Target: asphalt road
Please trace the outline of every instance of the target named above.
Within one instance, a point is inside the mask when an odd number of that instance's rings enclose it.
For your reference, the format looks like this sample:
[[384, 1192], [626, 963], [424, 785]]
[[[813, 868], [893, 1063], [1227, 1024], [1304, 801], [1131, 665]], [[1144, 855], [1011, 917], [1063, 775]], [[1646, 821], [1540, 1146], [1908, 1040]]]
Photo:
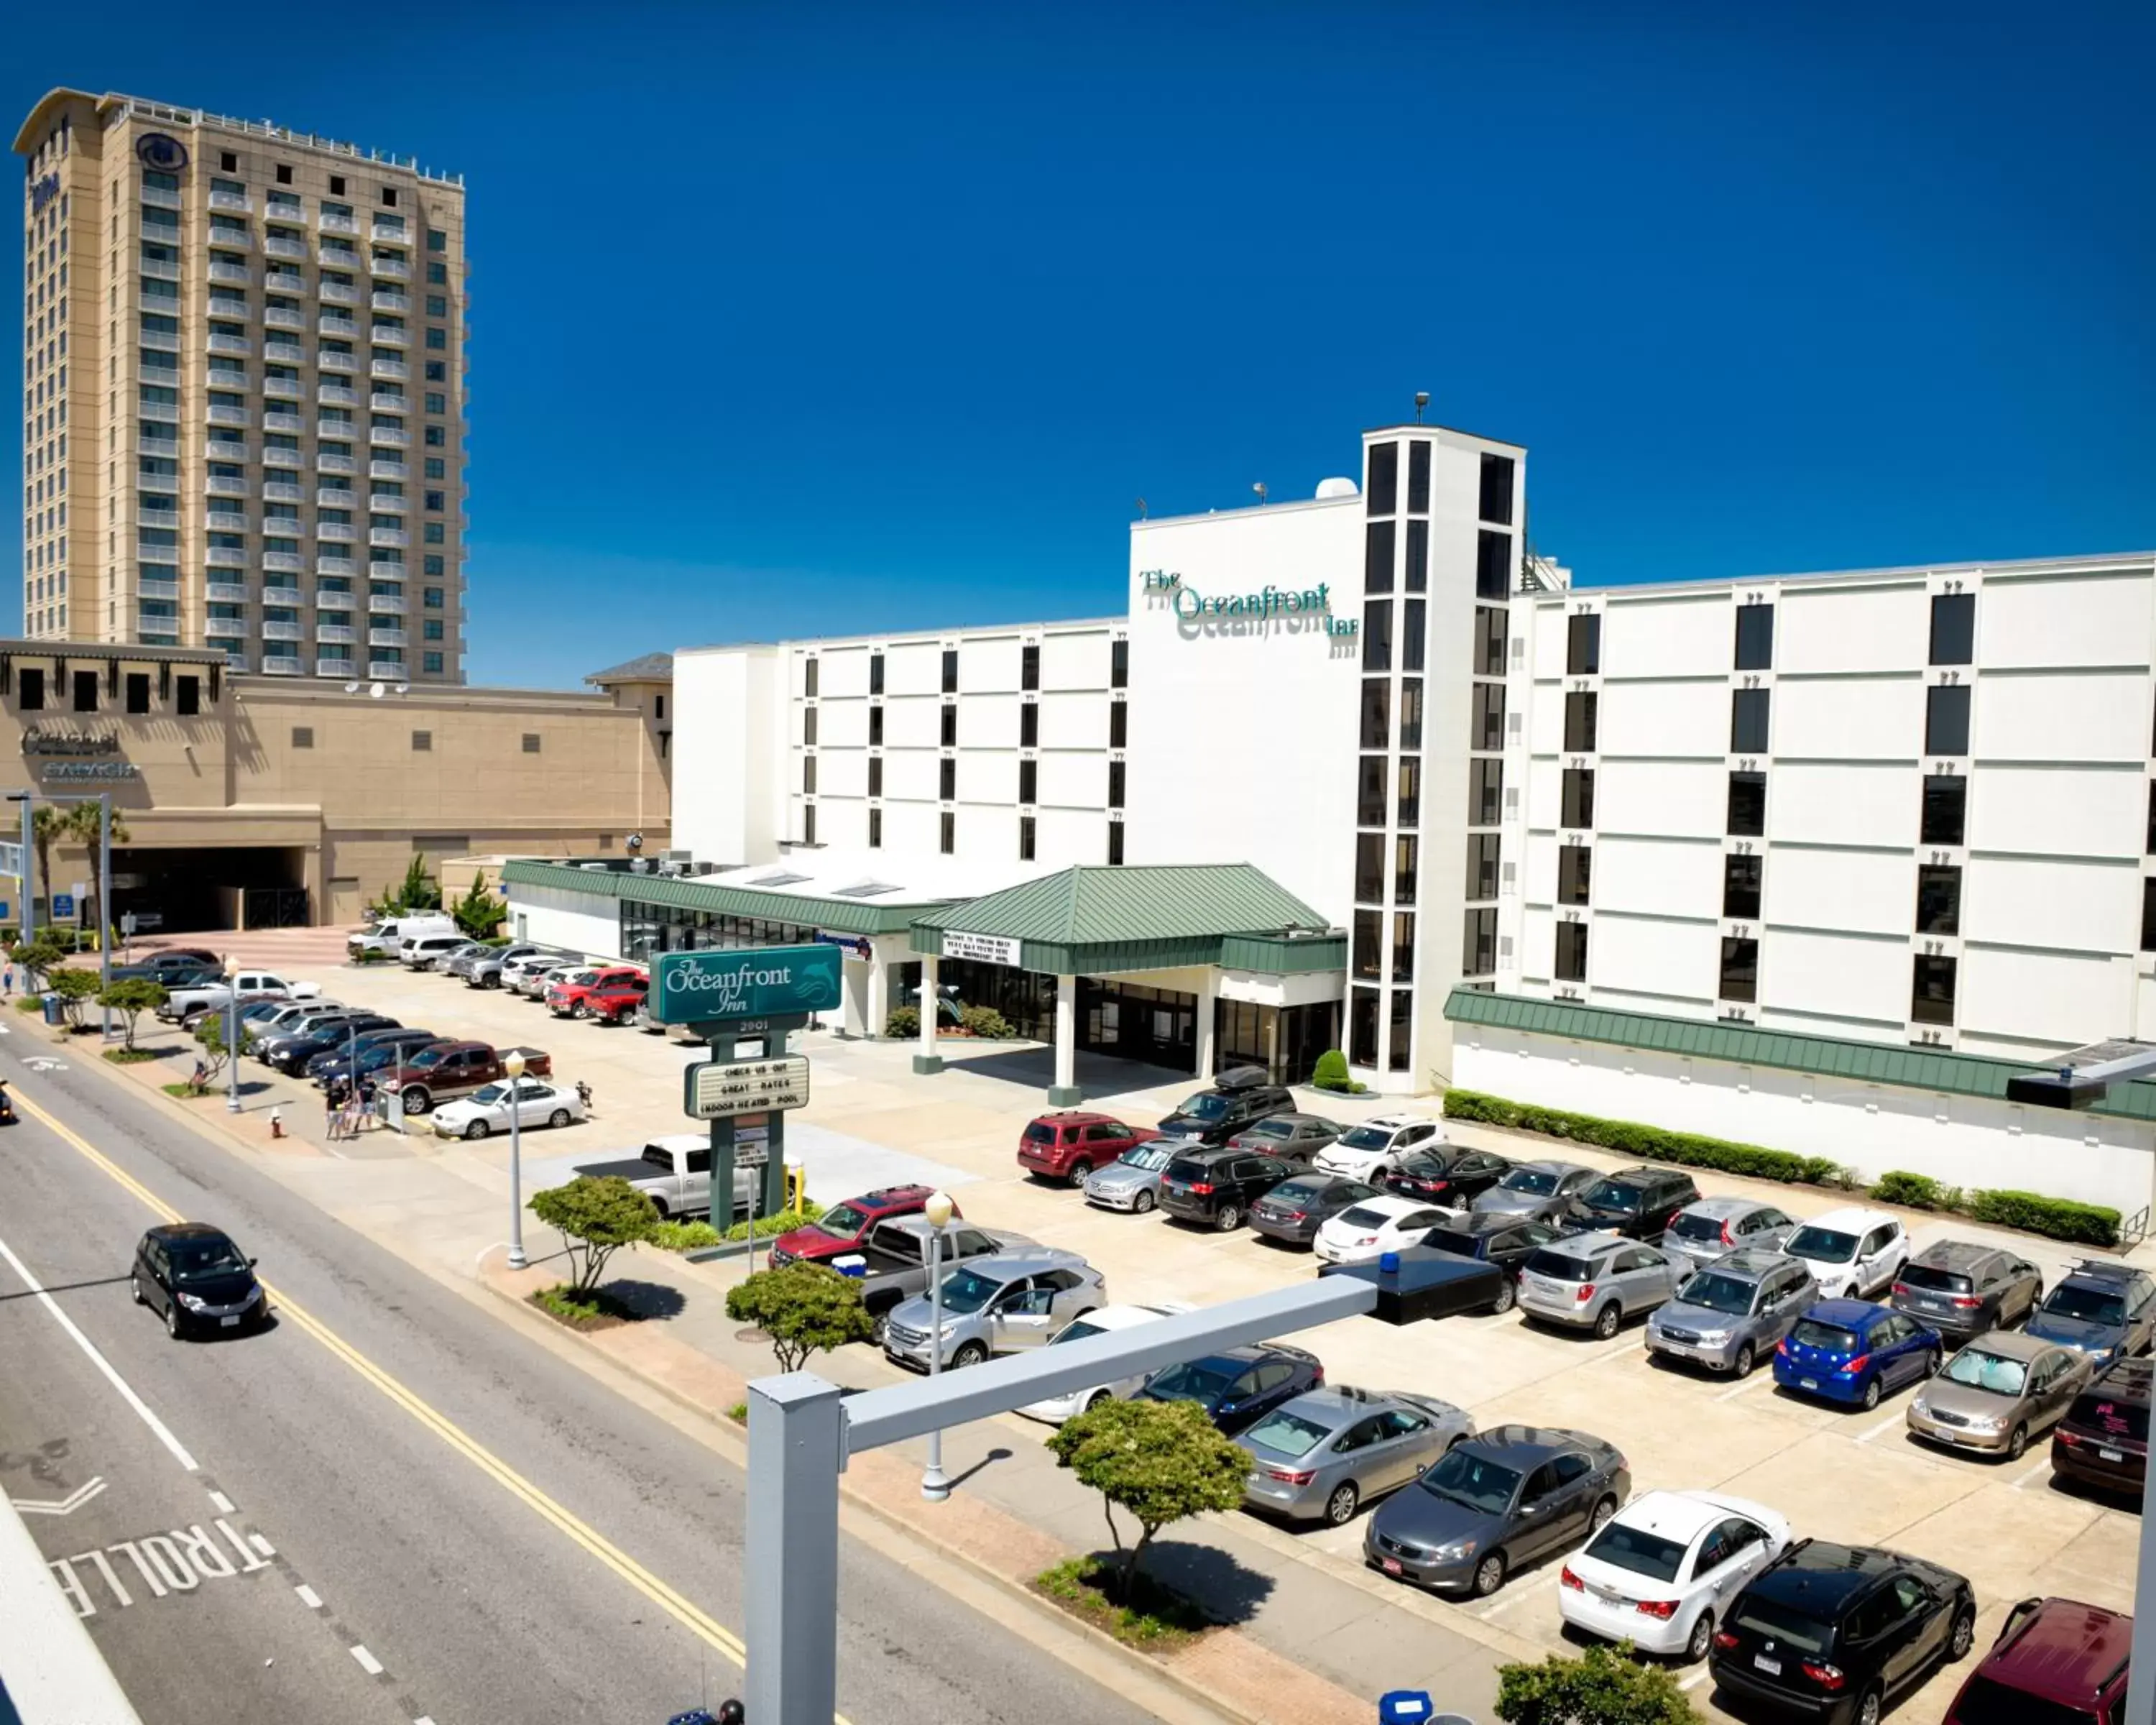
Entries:
[[[33, 1508], [25, 1518], [139, 1712], [160, 1725], [295, 1725], [295, 1722], [647, 1725], [738, 1690], [738, 1668], [621, 1574], [612, 1549], [737, 1636], [742, 1623], [743, 1480], [725, 1461], [331, 1219], [95, 1073], [24, 1073], [12, 1052], [0, 1052], [0, 1073], [175, 1210], [227, 1228], [300, 1312], [259, 1333], [177, 1343], [131, 1298], [126, 1279], [134, 1242], [154, 1218], [142, 1201], [57, 1134], [27, 1117], [0, 1137], [0, 1488]], [[1137, 1725], [1149, 1716], [850, 1539], [842, 1547], [839, 1705], [855, 1725]], [[325, 1328], [425, 1406], [398, 1399], [319, 1332]], [[563, 1510], [603, 1543], [582, 1542], [549, 1508]], [[475, 1444], [516, 1473], [524, 1491], [471, 1453]], [[454, 1423], [462, 1445], [425, 1412]]]

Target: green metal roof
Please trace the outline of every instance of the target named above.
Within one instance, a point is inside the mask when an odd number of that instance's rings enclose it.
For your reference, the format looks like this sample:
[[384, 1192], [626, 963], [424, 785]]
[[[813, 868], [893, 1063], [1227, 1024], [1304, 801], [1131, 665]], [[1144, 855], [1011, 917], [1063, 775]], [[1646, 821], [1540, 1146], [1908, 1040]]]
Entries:
[[603, 870], [532, 860], [516, 860], [505, 864], [501, 875], [506, 887], [523, 885], [594, 897], [622, 898], [682, 909], [789, 922], [848, 934], [901, 933], [922, 911], [945, 909], [949, 900], [882, 897], [870, 899], [799, 893], [723, 884], [713, 876], [667, 876], [609, 868]]
[[[2029, 1071], [2049, 1070], [2038, 1065], [1964, 1054], [1763, 1029], [1754, 1026], [1613, 1010], [1578, 1003], [1502, 995], [1458, 986], [1449, 995], [1444, 1013], [1450, 1021], [1820, 1076], [1853, 1082], [1890, 1085], [1912, 1090], [2005, 1100], [2009, 1079]], [[2156, 1084], [2136, 1082], [2112, 1086], [2106, 1101], [2090, 1111], [2122, 1117], [2156, 1121]]]

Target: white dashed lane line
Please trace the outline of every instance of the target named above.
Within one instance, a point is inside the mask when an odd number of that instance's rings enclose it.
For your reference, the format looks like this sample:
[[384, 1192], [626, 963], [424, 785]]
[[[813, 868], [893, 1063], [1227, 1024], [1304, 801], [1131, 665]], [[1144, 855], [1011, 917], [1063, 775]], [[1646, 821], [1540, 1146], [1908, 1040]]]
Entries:
[[308, 1585], [301, 1584], [295, 1586], [295, 1592], [303, 1604], [311, 1610], [319, 1610], [322, 1609], [322, 1602], [319, 1595]]
[[235, 1512], [235, 1507], [232, 1501], [221, 1491], [212, 1491], [208, 1495], [213, 1506], [221, 1515], [229, 1516]]
[[385, 1668], [363, 1645], [355, 1645], [348, 1650], [361, 1668], [371, 1676], [381, 1676]]

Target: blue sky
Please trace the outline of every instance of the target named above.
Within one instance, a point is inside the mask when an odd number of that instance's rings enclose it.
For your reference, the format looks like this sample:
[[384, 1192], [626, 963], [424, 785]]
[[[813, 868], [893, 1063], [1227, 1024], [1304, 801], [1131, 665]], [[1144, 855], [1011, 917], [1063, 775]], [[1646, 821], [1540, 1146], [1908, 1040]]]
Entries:
[[1359, 429], [1407, 416], [1419, 388], [1435, 420], [1527, 444], [1532, 541], [1594, 583], [2156, 546], [2156, 143], [2144, 117], [2156, 13], [2144, 4], [1739, 7], [1719, 5], [886, 7], [266, 8], [234, 2], [208, 21], [169, 6], [105, 8], [95, 42], [59, 8], [17, 20], [4, 73], [15, 117], [54, 84], [122, 90], [345, 136], [466, 174], [472, 270], [471, 674], [475, 681], [561, 684], [636, 652], [697, 642], [1119, 610], [1134, 497], [1162, 515], [1300, 495], [1354, 465]]

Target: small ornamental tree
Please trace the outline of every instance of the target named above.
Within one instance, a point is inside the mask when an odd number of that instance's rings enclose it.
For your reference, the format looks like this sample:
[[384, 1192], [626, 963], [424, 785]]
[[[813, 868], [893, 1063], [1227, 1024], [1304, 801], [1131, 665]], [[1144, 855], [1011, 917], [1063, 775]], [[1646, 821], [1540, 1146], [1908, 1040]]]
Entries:
[[482, 940], [492, 937], [506, 913], [506, 904], [486, 891], [484, 871], [475, 873], [470, 892], [451, 906], [451, 916], [459, 929], [473, 940]]
[[781, 1372], [800, 1371], [814, 1353], [872, 1338], [875, 1323], [866, 1309], [860, 1283], [819, 1263], [798, 1263], [752, 1273], [727, 1291], [726, 1312], [734, 1321], [753, 1325], [768, 1335]]
[[131, 1050], [135, 1046], [139, 1014], [163, 1005], [169, 997], [165, 986], [148, 978], [135, 978], [116, 982], [97, 995], [98, 1003], [121, 1014], [125, 1022], [124, 1046]]
[[192, 1074], [189, 1081], [196, 1094], [202, 1094], [218, 1079], [230, 1056], [226, 1040], [223, 1014], [213, 1012], [206, 1014], [195, 1034], [204, 1050], [198, 1065], [198, 1079]]
[[540, 1220], [564, 1235], [576, 1273], [569, 1289], [572, 1295], [588, 1295], [597, 1289], [609, 1260], [616, 1250], [654, 1239], [660, 1217], [649, 1198], [621, 1178], [578, 1176], [566, 1185], [536, 1192], [527, 1205]]
[[28, 943], [18, 942], [9, 948], [9, 957], [24, 970], [24, 992], [29, 992], [36, 986], [35, 978], [48, 975], [61, 963], [65, 955], [64, 950], [48, 935], [42, 933]]
[[[1116, 1591], [1127, 1605], [1144, 1552], [1163, 1527], [1205, 1512], [1224, 1513], [1240, 1506], [1250, 1461], [1248, 1454], [1221, 1435], [1203, 1409], [1194, 1402], [1113, 1399], [1067, 1420], [1045, 1440], [1061, 1466], [1071, 1469], [1082, 1484], [1100, 1491], [1120, 1565]], [[1126, 1551], [1113, 1512], [1119, 1507], [1139, 1523], [1140, 1538]]]
[[72, 1027], [80, 1026], [83, 1005], [100, 992], [99, 978], [94, 972], [78, 968], [60, 968], [50, 973], [47, 984], [49, 991], [59, 996], [67, 1024]]
[[1507, 1725], [1705, 1725], [1666, 1667], [1634, 1660], [1629, 1642], [1614, 1647], [1594, 1645], [1577, 1658], [1551, 1655], [1539, 1663], [1502, 1666], [1496, 1714]]
[[1337, 1049], [1321, 1053], [1315, 1066], [1312, 1081], [1313, 1087], [1331, 1091], [1348, 1091], [1352, 1081], [1348, 1065], [1344, 1054]]

